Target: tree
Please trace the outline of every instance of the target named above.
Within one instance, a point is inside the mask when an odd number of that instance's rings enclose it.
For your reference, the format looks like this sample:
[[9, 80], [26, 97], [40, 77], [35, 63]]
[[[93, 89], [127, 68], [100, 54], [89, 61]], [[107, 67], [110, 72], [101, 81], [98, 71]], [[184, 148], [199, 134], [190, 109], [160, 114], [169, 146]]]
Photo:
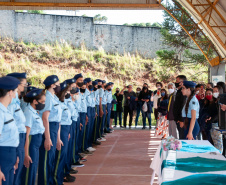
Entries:
[[27, 10], [28, 13], [41, 14], [45, 13], [44, 12], [43, 10]]
[[108, 19], [106, 16], [101, 16], [101, 14], [96, 14], [98, 15], [95, 15], [93, 19], [94, 19], [94, 23], [100, 24], [101, 23], [106, 23]]
[[160, 27], [161, 29], [162, 25], [160, 23], [156, 22], [154, 23], [150, 26], [155, 27]]
[[146, 27], [151, 27], [152, 26], [151, 23], [146, 23]]
[[85, 14], [83, 14], [82, 17], [89, 17]]

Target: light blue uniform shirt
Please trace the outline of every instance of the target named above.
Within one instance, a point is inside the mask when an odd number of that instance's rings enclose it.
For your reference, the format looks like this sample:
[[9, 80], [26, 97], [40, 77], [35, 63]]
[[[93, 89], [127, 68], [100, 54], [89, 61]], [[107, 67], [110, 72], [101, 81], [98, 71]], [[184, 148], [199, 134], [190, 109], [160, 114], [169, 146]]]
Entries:
[[23, 97], [20, 101], [20, 106], [23, 112], [25, 111], [25, 108], [30, 104], [25, 102], [24, 103]]
[[10, 111], [13, 116], [17, 126], [19, 133], [26, 133], [26, 129], [25, 124], [26, 120], [23, 112], [20, 106], [20, 100], [17, 98], [15, 98], [14, 102], [13, 102], [7, 107], [9, 111]]
[[104, 105], [108, 104], [107, 103], [106, 91], [104, 91], [101, 87], [99, 95], [102, 99], [102, 100], [101, 104]]
[[60, 123], [62, 125], [70, 125], [72, 124], [71, 113], [71, 112], [68, 107], [66, 103], [67, 102], [60, 102], [60, 105], [62, 109], [62, 115]]
[[94, 92], [95, 91], [91, 92], [91, 101], [92, 99], [91, 107], [94, 108], [96, 104], [95, 101], [95, 99], [96, 101]]
[[95, 92], [94, 90], [95, 101], [95, 105], [100, 105], [100, 99], [99, 94], [99, 90], [98, 88]]
[[71, 98], [71, 96], [69, 99], [65, 99], [65, 102], [69, 109], [71, 113], [71, 116], [73, 121], [77, 121], [78, 117], [78, 112], [76, 108], [75, 109], [75, 105]]
[[79, 94], [81, 98], [81, 112], [83, 113], [87, 113], [87, 106], [86, 95], [89, 93], [84, 92], [86, 93], [81, 94], [80, 92]]
[[87, 89], [88, 92], [84, 95], [86, 95], [86, 99], [87, 107], [91, 107], [92, 105], [92, 100], [91, 91], [90, 93]]
[[26, 120], [26, 124], [24, 124], [28, 127], [30, 127], [30, 135], [43, 134], [45, 130], [45, 128], [43, 124], [42, 118], [39, 115], [37, 111], [38, 110], [35, 110], [29, 103], [28, 105], [25, 109], [24, 113]]
[[107, 103], [111, 103], [113, 99], [112, 95], [112, 91], [106, 91], [107, 101]]
[[[191, 110], [195, 110], [196, 112], [196, 119], [200, 118], [199, 117], [199, 112], [200, 106], [198, 101], [196, 97], [195, 96], [190, 100], [188, 109], [187, 118], [191, 118]], [[182, 117], [186, 117], [186, 113], [185, 110], [186, 102], [185, 104], [182, 111]]]
[[50, 111], [49, 118], [48, 117], [49, 122], [59, 122], [61, 121], [62, 111], [60, 104], [60, 102], [57, 96], [55, 95], [53, 96], [47, 89], [46, 93], [46, 97], [45, 106], [44, 110], [40, 111], [40, 117], [42, 117], [42, 114], [46, 111]]
[[15, 147], [17, 147], [19, 144], [19, 134], [18, 129], [15, 122], [13, 117], [9, 110], [1, 103], [0, 104], [0, 140], [0, 146]]
[[79, 98], [77, 100], [76, 99], [74, 103], [76, 110], [77, 108], [77, 110], [79, 114], [82, 110], [81, 103], [81, 95], [79, 92]]

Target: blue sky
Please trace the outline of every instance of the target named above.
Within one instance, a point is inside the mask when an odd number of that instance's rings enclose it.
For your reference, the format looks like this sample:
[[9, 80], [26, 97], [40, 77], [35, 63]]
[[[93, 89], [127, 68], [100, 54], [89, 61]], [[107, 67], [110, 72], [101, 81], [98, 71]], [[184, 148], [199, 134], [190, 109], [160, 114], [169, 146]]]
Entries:
[[[151, 22], [149, 23], [159, 22], [159, 23], [163, 22], [163, 11], [161, 10], [80, 10], [76, 12], [76, 15], [79, 16], [86, 14], [87, 16], [92, 17], [96, 15], [96, 14], [100, 14], [103, 16], [104, 16], [108, 17], [108, 21], [107, 24], [112, 24], [121, 25], [125, 23], [130, 23], [128, 24], [135, 23], [144, 23]], [[51, 11], [46, 11], [44, 12], [50, 14], [69, 15], [75, 15], [75, 12], [73, 11], [57, 11], [53, 10]]]

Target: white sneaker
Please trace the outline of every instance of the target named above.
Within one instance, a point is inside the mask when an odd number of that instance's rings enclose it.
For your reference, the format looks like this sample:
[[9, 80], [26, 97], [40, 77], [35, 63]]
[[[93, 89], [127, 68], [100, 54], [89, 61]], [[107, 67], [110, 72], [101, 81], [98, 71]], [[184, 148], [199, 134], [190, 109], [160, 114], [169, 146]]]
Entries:
[[106, 141], [106, 139], [102, 138], [98, 138], [100, 139], [96, 139], [101, 142], [103, 141]]
[[91, 147], [90, 147], [86, 149], [90, 152], [92, 152], [96, 151], [96, 149]]

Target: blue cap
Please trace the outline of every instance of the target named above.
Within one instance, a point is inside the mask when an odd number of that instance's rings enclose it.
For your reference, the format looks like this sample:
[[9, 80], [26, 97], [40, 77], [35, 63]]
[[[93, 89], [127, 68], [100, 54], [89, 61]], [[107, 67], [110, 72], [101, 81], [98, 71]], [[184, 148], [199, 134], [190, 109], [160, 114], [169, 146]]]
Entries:
[[98, 82], [102, 82], [102, 80], [98, 79], [94, 80]]
[[9, 73], [11, 74], [7, 74], [7, 76], [11, 76], [17, 78], [22, 78], [26, 79], [27, 78], [27, 74], [25, 73]]
[[188, 87], [195, 88], [196, 84], [195, 82], [189, 81], [183, 81], [183, 85], [186, 87]]
[[76, 74], [74, 77], [74, 79], [78, 80], [76, 79], [83, 77], [81, 73], [80, 74]]
[[45, 86], [49, 86], [59, 81], [59, 80], [58, 76], [54, 75], [50, 75], [52, 76], [49, 76], [45, 79], [43, 83]]
[[98, 82], [97, 81], [93, 81], [92, 84], [93, 86], [98, 85]]
[[33, 90], [38, 88], [35, 87], [33, 86], [28, 86], [27, 89], [28, 92]]
[[113, 82], [109, 82], [110, 85], [114, 85], [114, 83]]
[[9, 76], [5, 76], [7, 77], [1, 77], [0, 80], [0, 89], [13, 90], [17, 88], [20, 83], [20, 82], [17, 78]]
[[64, 82], [60, 83], [61, 91], [63, 91], [67, 86], [67, 84], [65, 80]]
[[86, 81], [88, 83], [92, 81], [91, 78], [87, 78], [83, 80]]
[[73, 79], [67, 79], [66, 82], [67, 84], [71, 84], [76, 82], [75, 78], [71, 78]]
[[102, 83], [106, 83], [106, 81], [104, 80], [102, 80]]
[[106, 87], [110, 86], [110, 83], [108, 83], [107, 82]]
[[31, 98], [35, 97], [42, 93], [43, 91], [43, 89], [39, 89], [37, 88], [33, 90], [26, 94], [26, 97]]

